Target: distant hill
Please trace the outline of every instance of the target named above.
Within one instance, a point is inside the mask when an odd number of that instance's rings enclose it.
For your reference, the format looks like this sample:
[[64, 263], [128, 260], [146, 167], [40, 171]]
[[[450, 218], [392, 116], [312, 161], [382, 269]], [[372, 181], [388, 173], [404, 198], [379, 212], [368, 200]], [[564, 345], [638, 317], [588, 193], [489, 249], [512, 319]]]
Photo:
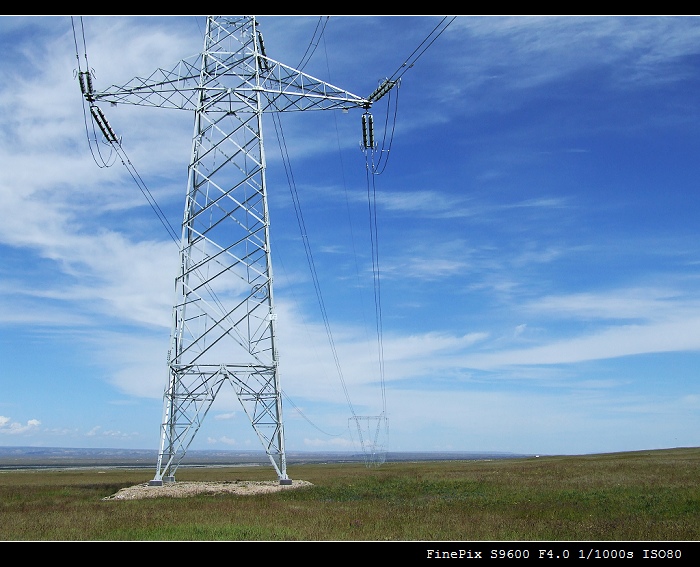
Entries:
[[[157, 450], [140, 450], [109, 448], [14, 447], [0, 447], [0, 469], [40, 468], [107, 467], [142, 468], [156, 467]], [[222, 466], [267, 465], [269, 460], [263, 451], [190, 450], [181, 466]], [[510, 453], [495, 452], [389, 452], [386, 461], [422, 461], [477, 460], [519, 458], [530, 456]], [[314, 452], [287, 451], [286, 456], [288, 464], [295, 464], [329, 462], [363, 462], [362, 455], [350, 452]]]

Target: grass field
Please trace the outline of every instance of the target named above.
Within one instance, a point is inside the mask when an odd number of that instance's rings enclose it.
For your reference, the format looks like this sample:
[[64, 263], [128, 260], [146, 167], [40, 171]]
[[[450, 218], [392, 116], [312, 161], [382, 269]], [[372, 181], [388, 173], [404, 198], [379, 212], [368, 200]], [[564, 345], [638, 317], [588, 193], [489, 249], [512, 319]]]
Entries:
[[[0, 540], [108, 540], [214, 540], [337, 541], [341, 540], [444, 541], [700, 541], [700, 448], [689, 448], [599, 455], [549, 457], [484, 461], [392, 462], [370, 469], [358, 464], [312, 464], [289, 467], [289, 477], [313, 483], [313, 487], [252, 496], [202, 495], [187, 498], [120, 501], [102, 499], [122, 488], [150, 480], [152, 470], [104, 469], [0, 472]], [[181, 468], [176, 476], [179, 481], [275, 480], [274, 472], [268, 467], [232, 468]]]

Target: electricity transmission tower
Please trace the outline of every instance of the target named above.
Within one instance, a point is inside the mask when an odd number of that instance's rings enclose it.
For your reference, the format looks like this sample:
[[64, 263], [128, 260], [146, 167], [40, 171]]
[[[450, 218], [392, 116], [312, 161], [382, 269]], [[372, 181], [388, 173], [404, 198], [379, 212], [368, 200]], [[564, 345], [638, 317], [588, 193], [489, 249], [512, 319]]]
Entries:
[[194, 129], [179, 253], [180, 258], [168, 359], [168, 380], [165, 392], [157, 470], [152, 484], [174, 481], [174, 474], [223, 384], [231, 384], [282, 483], [292, 483], [287, 477], [278, 358], [275, 335], [276, 317], [274, 305], [262, 121], [265, 112], [368, 108], [391, 87], [378, 88], [369, 98], [362, 98], [267, 57], [255, 17], [207, 17], [203, 52], [192, 58], [181, 61], [170, 70], [159, 69], [147, 78], [135, 78], [126, 84], [96, 92], [90, 82], [82, 88], [95, 120], [110, 144], [118, 142], [97, 103], [105, 102], [194, 111]]

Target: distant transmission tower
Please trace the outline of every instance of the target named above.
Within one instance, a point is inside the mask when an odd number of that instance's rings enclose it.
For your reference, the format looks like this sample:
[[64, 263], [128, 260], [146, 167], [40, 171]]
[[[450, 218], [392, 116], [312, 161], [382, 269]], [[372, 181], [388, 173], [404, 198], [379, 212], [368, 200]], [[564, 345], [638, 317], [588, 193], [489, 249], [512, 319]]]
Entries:
[[267, 57], [255, 17], [207, 17], [203, 52], [192, 59], [182, 60], [171, 70], [159, 69], [147, 78], [135, 78], [123, 86], [113, 86], [101, 92], [93, 90], [91, 81], [81, 81], [93, 115], [109, 143], [119, 143], [97, 105], [98, 101], [195, 111], [194, 130], [180, 245], [180, 260], [167, 365], [169, 376], [165, 391], [160, 447], [153, 485], [174, 481], [176, 471], [213, 402], [225, 383], [231, 384], [282, 483], [291, 483], [287, 476], [274, 307], [262, 119], [265, 112], [368, 108], [377, 97], [361, 98]]

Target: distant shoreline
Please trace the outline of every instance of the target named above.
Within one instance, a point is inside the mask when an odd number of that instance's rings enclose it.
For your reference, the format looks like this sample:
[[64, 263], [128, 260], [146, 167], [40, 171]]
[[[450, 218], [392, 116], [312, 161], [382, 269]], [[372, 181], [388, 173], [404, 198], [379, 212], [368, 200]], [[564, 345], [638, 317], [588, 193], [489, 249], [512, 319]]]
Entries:
[[[0, 447], [0, 471], [25, 470], [83, 469], [96, 468], [154, 468], [157, 460], [157, 451], [151, 450], [59, 448], [53, 447]], [[265, 453], [258, 451], [221, 451], [193, 450], [188, 452], [184, 461], [180, 466], [185, 468], [202, 467], [234, 467], [270, 465]], [[534, 455], [492, 452], [387, 452], [386, 462], [472, 460], [526, 458]], [[363, 456], [354, 452], [288, 451], [286, 455], [288, 465], [297, 465], [307, 463], [363, 462]]]

